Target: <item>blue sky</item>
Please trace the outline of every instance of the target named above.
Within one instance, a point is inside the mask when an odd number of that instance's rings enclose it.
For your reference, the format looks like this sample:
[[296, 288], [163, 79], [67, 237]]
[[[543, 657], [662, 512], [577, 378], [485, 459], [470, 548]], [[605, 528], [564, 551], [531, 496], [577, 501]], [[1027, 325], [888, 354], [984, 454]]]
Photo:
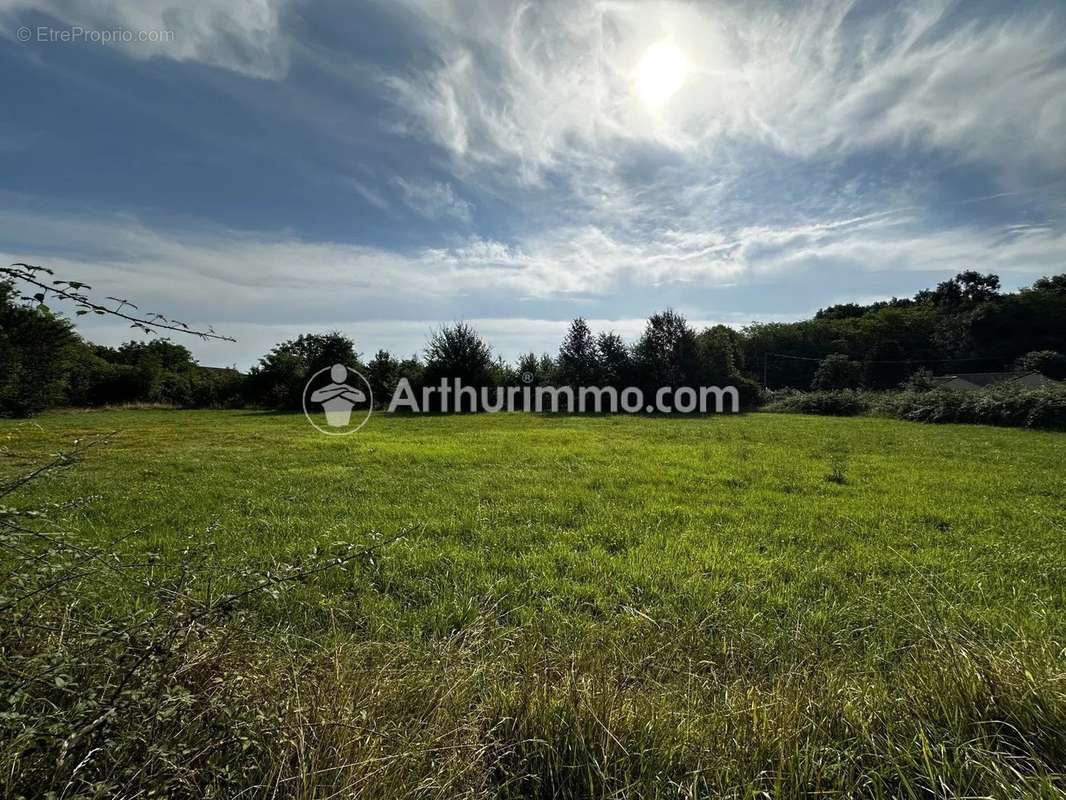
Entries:
[[[0, 260], [41, 262], [99, 289], [235, 335], [238, 344], [188, 342], [203, 363], [249, 365], [274, 343], [305, 331], [341, 329], [367, 354], [383, 346], [403, 355], [419, 350], [434, 324], [470, 319], [509, 360], [525, 349], [554, 351], [569, 320], [579, 315], [633, 338], [648, 315], [670, 305], [698, 324], [800, 318], [834, 302], [908, 295], [967, 267], [999, 273], [1008, 288], [1066, 269], [1066, 8], [1063, 3], [704, 2], [387, 0], [361, 3], [299, 0], [0, 1]], [[85, 335], [110, 344], [130, 337], [121, 325], [92, 321]], [[129, 41], [61, 41], [78, 28]]]

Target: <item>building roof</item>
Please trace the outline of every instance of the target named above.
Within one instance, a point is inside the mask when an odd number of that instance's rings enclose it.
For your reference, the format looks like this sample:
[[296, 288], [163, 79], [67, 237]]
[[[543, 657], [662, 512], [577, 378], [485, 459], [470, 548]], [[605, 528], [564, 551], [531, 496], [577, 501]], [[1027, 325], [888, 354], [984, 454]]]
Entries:
[[962, 373], [938, 376], [932, 379], [939, 385], [944, 385], [956, 381], [962, 381], [977, 387], [985, 387], [1015, 381], [1033, 376], [1052, 382], [1040, 373], [1031, 371], [1012, 371], [1005, 372]]

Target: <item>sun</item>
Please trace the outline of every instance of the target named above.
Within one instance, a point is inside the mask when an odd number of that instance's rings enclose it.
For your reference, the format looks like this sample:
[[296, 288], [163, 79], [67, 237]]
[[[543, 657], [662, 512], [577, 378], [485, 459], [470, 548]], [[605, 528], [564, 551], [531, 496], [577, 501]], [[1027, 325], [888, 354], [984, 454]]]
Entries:
[[688, 69], [685, 53], [670, 41], [661, 41], [650, 46], [644, 53], [637, 67], [636, 84], [637, 91], [644, 103], [651, 108], [658, 108], [664, 105], [683, 85]]

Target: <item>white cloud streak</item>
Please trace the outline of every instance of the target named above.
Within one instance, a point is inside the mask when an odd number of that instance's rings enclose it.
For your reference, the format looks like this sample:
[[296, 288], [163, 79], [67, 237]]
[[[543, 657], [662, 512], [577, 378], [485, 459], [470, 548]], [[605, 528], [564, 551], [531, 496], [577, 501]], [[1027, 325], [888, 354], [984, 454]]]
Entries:
[[[131, 295], [144, 309], [177, 315], [191, 322], [244, 325], [269, 319], [273, 325], [300, 326], [338, 320], [363, 323], [408, 319], [444, 321], [461, 317], [481, 318], [485, 307], [505, 308], [516, 319], [527, 317], [522, 304], [550, 301], [558, 320], [584, 314], [591, 301], [605, 301], [628, 286], [640, 286], [644, 314], [659, 310], [671, 287], [776, 286], [818, 269], [864, 270], [892, 275], [914, 271], [930, 273], [929, 283], [968, 265], [1015, 277], [1014, 284], [1061, 270], [1061, 254], [1066, 251], [1066, 234], [1049, 226], [960, 227], [934, 232], [921, 231], [905, 213], [885, 214], [789, 227], [746, 227], [726, 234], [671, 231], [653, 241], [622, 241], [593, 226], [559, 230], [510, 245], [474, 237], [455, 247], [400, 253], [348, 244], [313, 242], [227, 230], [159, 231], [126, 217], [86, 219], [0, 212], [0, 241], [48, 241], [50, 245], [0, 248], [0, 260], [47, 264], [66, 278], [86, 281], [103, 295]], [[744, 308], [731, 308], [728, 313], [737, 319], [752, 317]], [[689, 315], [705, 318], [696, 307]]]
[[[1061, 15], [1026, 13], [982, 20], [948, 19], [959, 7], [947, 2], [924, 2], [860, 9], [848, 0], [820, 0], [793, 4], [563, 1], [532, 4], [476, 0], [415, 4], [436, 50], [439, 66], [423, 74], [390, 77], [390, 84], [425, 131], [465, 166], [510, 163], [529, 182], [573, 159], [588, 159], [625, 141], [653, 142], [701, 159], [713, 159], [715, 142], [725, 139], [759, 141], [788, 154], [842, 153], [879, 144], [917, 143], [942, 149], [954, 158], [988, 161], [1006, 169], [1037, 169], [1066, 161], [1066, 42]], [[685, 52], [692, 68], [680, 92], [662, 110], [645, 108], [634, 91], [634, 69], [643, 51], [660, 40], [670, 40]]]
[[418, 215], [431, 220], [446, 219], [450, 218], [458, 221], [468, 223], [472, 220], [473, 205], [457, 195], [450, 183], [435, 181], [424, 183], [411, 182], [399, 176], [392, 179], [392, 183], [400, 192], [404, 203]]

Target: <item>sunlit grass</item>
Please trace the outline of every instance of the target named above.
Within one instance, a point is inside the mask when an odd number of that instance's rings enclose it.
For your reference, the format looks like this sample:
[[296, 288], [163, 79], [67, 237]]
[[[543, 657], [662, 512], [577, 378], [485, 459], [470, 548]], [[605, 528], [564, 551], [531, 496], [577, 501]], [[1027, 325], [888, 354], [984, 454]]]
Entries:
[[[252, 639], [281, 644], [290, 667], [261, 678], [262, 703], [291, 711], [293, 690], [316, 699], [300, 704], [301, 721], [346, 721], [325, 731], [312, 725], [297, 758], [284, 742], [267, 768], [287, 791], [308, 796], [355, 789], [369, 796], [434, 795], [509, 796], [794, 796], [821, 791], [874, 796], [1049, 796], [1061, 791], [1066, 747], [1066, 681], [1062, 651], [1066, 630], [1066, 436], [967, 426], [931, 427], [885, 420], [762, 415], [705, 419], [510, 415], [373, 419], [362, 432], [342, 440], [319, 435], [299, 416], [236, 412], [132, 412], [51, 414], [30, 423], [0, 422], [5, 451], [32, 459], [77, 439], [118, 431], [75, 468], [38, 486], [19, 502], [92, 498], [87, 504], [57, 512], [63, 525], [101, 543], [134, 531], [121, 547], [171, 561], [189, 546], [207, 549], [221, 585], [229, 573], [301, 557], [315, 548], [406, 532], [360, 569], [326, 574], [289, 593], [256, 599]], [[151, 603], [152, 599], [94, 588], [86, 603]]]

